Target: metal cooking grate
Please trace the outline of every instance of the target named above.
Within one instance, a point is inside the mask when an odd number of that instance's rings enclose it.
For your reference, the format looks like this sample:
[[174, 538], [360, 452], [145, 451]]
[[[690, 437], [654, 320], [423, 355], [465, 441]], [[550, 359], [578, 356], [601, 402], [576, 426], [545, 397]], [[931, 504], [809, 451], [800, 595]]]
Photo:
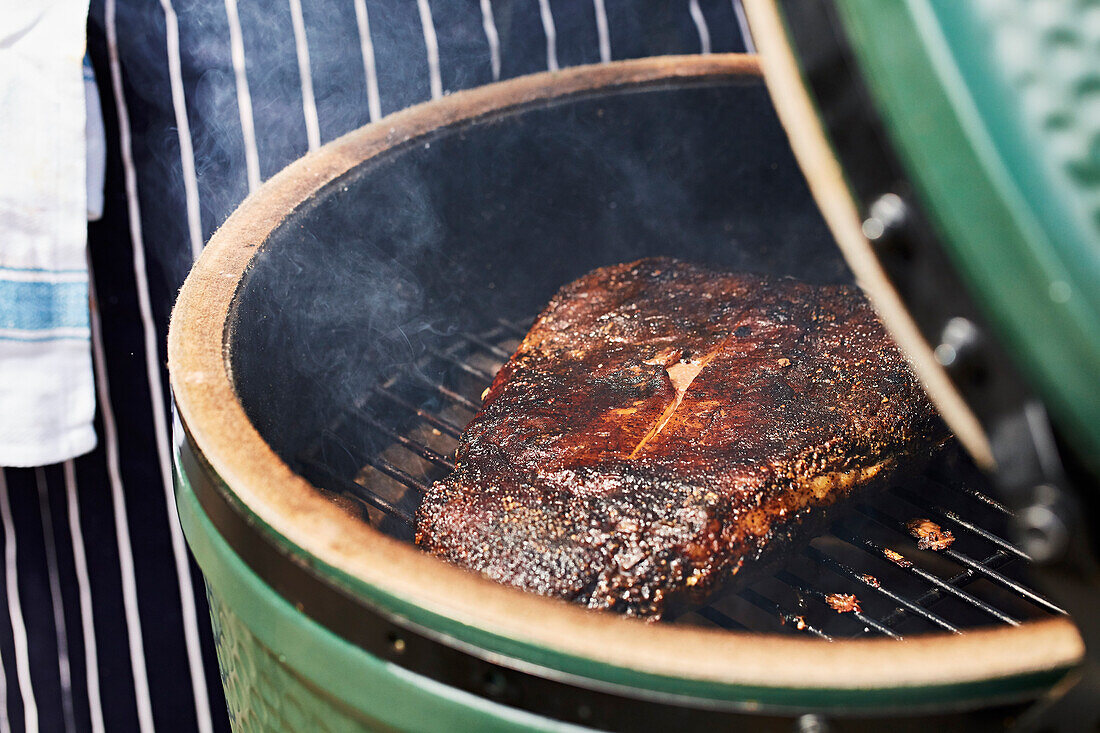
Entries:
[[[839, 509], [828, 531], [785, 560], [782, 568], [747, 585], [721, 593], [703, 607], [665, 616], [669, 622], [745, 630], [807, 634], [827, 639], [879, 635], [895, 638], [931, 630], [953, 632], [990, 624], [1010, 624], [1064, 611], [1028, 586], [1022, 576], [1029, 557], [1005, 538], [1012, 513], [985, 492], [985, 478], [963, 455], [949, 451], [925, 471], [876, 496]], [[376, 527], [391, 535], [411, 542], [413, 515], [426, 489], [454, 469], [451, 457], [462, 429], [479, 408], [480, 396], [527, 329], [497, 317], [485, 331], [453, 333], [416, 364], [405, 366], [338, 417], [299, 459], [301, 473]], [[904, 527], [911, 518], [930, 518], [957, 537], [949, 548], [939, 551], [921, 551]], [[837, 612], [827, 603], [831, 594], [850, 594], [858, 598], [859, 610]]]

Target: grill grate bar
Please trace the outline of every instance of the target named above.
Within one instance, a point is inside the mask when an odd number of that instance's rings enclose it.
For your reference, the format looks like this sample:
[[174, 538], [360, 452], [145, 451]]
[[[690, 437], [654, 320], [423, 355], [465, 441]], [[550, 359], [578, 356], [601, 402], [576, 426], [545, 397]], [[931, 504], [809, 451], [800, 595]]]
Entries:
[[[899, 553], [906, 564], [902, 565], [896, 562], [898, 567], [953, 596], [979, 609], [985, 613], [1003, 622], [1013, 626], [1018, 626], [1020, 621], [992, 606], [973, 595], [916, 566], [907, 558]], [[836, 532], [837, 536], [846, 542], [862, 549], [870, 554], [881, 558], [888, 557], [886, 553], [887, 549], [870, 539], [856, 535], [845, 528], [837, 528]], [[969, 571], [962, 577], [969, 577]]]
[[480, 411], [480, 406], [465, 396], [441, 384], [435, 382], [429, 381], [430, 386], [440, 394], [453, 402], [474, 412]]
[[431, 412], [419, 408], [381, 386], [376, 386], [373, 390], [395, 404], [411, 412], [442, 432], [454, 438], [461, 437], [461, 428]]
[[964, 527], [989, 542], [1021, 559], [1030, 562], [1032, 557], [1011, 543], [995, 534], [964, 519], [954, 512], [940, 507], [932, 507], [956, 525]]
[[1012, 591], [1026, 598], [1032, 602], [1047, 609], [1056, 614], [1067, 615], [1066, 611], [1044, 597], [1020, 583], [1005, 576], [994, 569], [962, 553], [949, 549], [942, 551], [944, 555], [1007, 589]]
[[372, 415], [362, 410], [356, 410], [352, 415], [358, 420], [369, 425], [385, 435], [391, 438], [415, 454], [439, 466], [450, 470], [454, 470], [454, 463], [449, 459], [431, 448], [392, 429]]
[[423, 495], [427, 492], [428, 488], [426, 484], [384, 458], [378, 456], [367, 459], [369, 465], [409, 488]]
[[477, 335], [463, 331], [456, 334], [466, 341], [472, 343], [487, 352], [495, 356], [504, 360], [510, 359], [512, 354], [507, 351]]
[[1023, 551], [1005, 539], [960, 517], [956, 512], [938, 505], [925, 505], [917, 495], [907, 490], [898, 488], [893, 492], [916, 506], [929, 509], [941, 517], [957, 525], [1016, 556], [1030, 562], [1031, 558]]
[[473, 366], [462, 360], [452, 355], [436, 349], [429, 348], [428, 352], [434, 356], [456, 367], [474, 377], [485, 382], [491, 382], [496, 376], [480, 368]]
[[[810, 545], [804, 553], [816, 562], [825, 566], [836, 573], [854, 580], [899, 604], [905, 610], [944, 630], [954, 633], [962, 633], [958, 628], [937, 614], [887, 588], [876, 578], [874, 583], [870, 581], [867, 574], [860, 573], [856, 570]], [[892, 626], [883, 620], [883, 625]]]
[[[780, 571], [775, 577], [801, 594], [811, 597], [831, 609], [827, 601], [828, 595], [821, 590], [811, 587], [799, 578], [788, 571]], [[886, 626], [860, 611], [854, 609], [851, 614], [868, 627], [882, 634], [901, 641], [901, 636]]]
[[[923, 607], [927, 607], [942, 598], [945, 595], [937, 586], [929, 589], [916, 599], [915, 603]], [[1009, 560], [1007, 555], [1000, 551], [996, 551], [982, 561], [992, 567], [999, 567]], [[964, 570], [949, 578], [946, 582], [953, 586], [961, 585], [974, 578], [974, 574], [968, 570]], [[897, 609], [881, 619], [884, 624], [895, 625], [904, 615], [904, 611]]]
[[[939, 551], [940, 554], [1002, 586], [1055, 613], [1066, 614], [1063, 610], [1042, 596], [1018, 582], [1014, 581], [962, 553], [949, 547]], [[892, 528], [903, 527], [903, 522], [881, 510], [870, 507], [864, 504], [858, 504], [857, 511], [884, 526]]]
[[[977, 489], [959, 482], [948, 482], [948, 486], [954, 490], [966, 494], [984, 505], [991, 508], [1008, 517], [1013, 517], [1014, 513], [1010, 509], [1000, 502]], [[933, 482], [936, 486], [943, 487], [943, 483], [937, 481]]]
[[700, 616], [724, 629], [735, 629], [745, 631], [750, 630], [746, 626], [730, 616], [717, 609], [710, 606], [704, 606], [695, 612]]
[[[322, 463], [307, 458], [304, 463], [308, 468], [324, 477], [327, 484], [341, 487], [345, 492], [362, 501], [412, 526], [414, 522], [412, 515], [407, 511], [393, 504], [377, 494], [354, 481], [338, 476]], [[380, 467], [376, 467], [389, 475], [389, 471]], [[392, 477], [403, 482], [399, 477]]]
[[810, 624], [800, 615], [796, 615], [782, 609], [780, 605], [749, 588], [741, 591], [738, 595], [745, 600], [768, 613], [777, 615], [784, 626], [788, 624], [793, 628], [828, 641], [833, 641], [832, 637]]
[[529, 329], [517, 325], [513, 322], [503, 318], [497, 317], [496, 322], [517, 336], [521, 338], [525, 337]]

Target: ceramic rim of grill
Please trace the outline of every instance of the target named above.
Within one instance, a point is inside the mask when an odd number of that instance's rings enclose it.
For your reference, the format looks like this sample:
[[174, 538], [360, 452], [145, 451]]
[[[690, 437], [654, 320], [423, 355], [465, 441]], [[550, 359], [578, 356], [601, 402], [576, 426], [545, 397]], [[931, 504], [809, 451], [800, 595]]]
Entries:
[[[737, 706], [741, 708], [865, 706], [910, 709], [947, 704], [968, 707], [993, 697], [1027, 696], [1057, 681], [1082, 657], [1083, 645], [1073, 625], [1062, 617], [958, 634], [928, 633], [897, 642], [886, 638], [827, 642], [768, 634], [651, 624], [584, 609], [502, 586], [444, 563], [349, 516], [286, 465], [253, 427], [235, 394], [228, 360], [232, 299], [255, 253], [285, 217], [329, 182], [372, 157], [445, 126], [552, 99], [566, 98], [593, 90], [760, 74], [754, 56], [732, 54], [628, 61], [529, 76], [455, 94], [405, 110], [350, 133], [295, 162], [253, 193], [214, 235], [182, 289], [172, 317], [169, 344], [171, 383], [180, 422], [175, 441], [184, 461], [178, 480], [196, 490], [207, 514], [216, 501], [239, 534], [306, 569], [306, 573], [392, 622], [465, 654], [584, 688], [613, 688], [630, 696], [674, 696], [689, 707]], [[231, 547], [248, 561], [246, 549], [229, 537]], [[390, 660], [404, 664], [396, 651]]]

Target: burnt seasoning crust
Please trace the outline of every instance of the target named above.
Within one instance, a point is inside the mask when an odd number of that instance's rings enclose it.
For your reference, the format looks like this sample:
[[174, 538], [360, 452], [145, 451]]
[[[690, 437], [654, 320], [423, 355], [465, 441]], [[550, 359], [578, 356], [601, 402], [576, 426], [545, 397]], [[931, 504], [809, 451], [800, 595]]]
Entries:
[[598, 608], [657, 619], [671, 603], [699, 602], [720, 583], [766, 561], [824, 515], [825, 509], [851, 494], [883, 483], [900, 465], [926, 456], [946, 432], [907, 364], [860, 293], [852, 287], [809, 285], [792, 280], [721, 272], [671, 259], [654, 258], [595, 270], [562, 288], [545, 308], [510, 361], [500, 371], [458, 444], [455, 472], [431, 488], [417, 513], [416, 543], [426, 551], [506, 584]]

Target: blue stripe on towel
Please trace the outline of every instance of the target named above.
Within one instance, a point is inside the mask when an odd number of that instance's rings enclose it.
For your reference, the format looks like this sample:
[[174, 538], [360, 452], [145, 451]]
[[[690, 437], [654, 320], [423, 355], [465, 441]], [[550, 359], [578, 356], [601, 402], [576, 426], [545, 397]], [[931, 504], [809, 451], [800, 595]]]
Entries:
[[14, 281], [0, 279], [0, 329], [14, 329], [26, 331], [34, 331], [64, 328], [89, 328], [88, 299], [88, 284], [84, 282], [62, 282], [58, 283]]
[[4, 266], [0, 265], [0, 278], [5, 271], [24, 273], [61, 274], [71, 274], [76, 275], [88, 272], [86, 268], [79, 269], [75, 268], [62, 269], [31, 267], [22, 267]]
[[68, 341], [75, 341], [88, 342], [90, 339], [90, 332], [49, 331], [45, 331], [31, 335], [25, 335], [18, 332], [12, 333], [0, 331], [0, 342], [7, 341], [25, 343], [38, 343]]

